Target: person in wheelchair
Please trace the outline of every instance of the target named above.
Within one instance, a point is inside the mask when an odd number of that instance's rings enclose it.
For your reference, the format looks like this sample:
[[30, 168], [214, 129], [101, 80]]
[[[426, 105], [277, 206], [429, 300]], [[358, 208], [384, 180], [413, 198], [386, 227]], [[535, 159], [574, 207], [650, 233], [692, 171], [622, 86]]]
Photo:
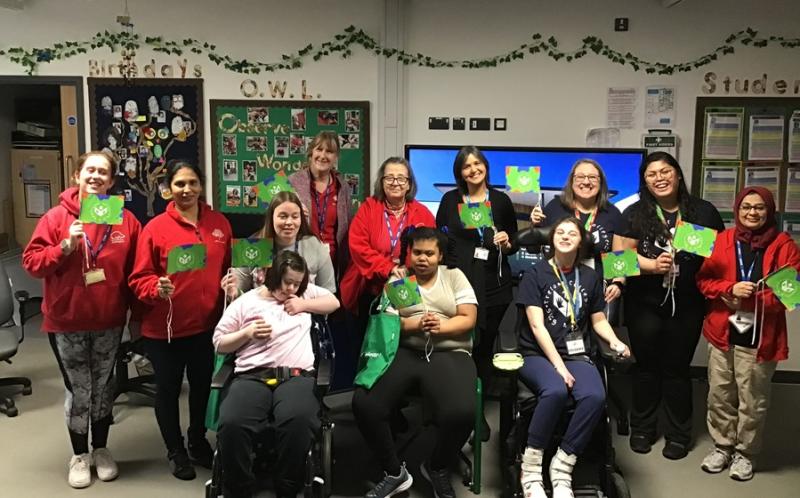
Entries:
[[555, 427], [565, 410], [569, 396], [575, 400], [575, 410], [559, 447], [550, 464], [549, 472], [554, 498], [572, 498], [572, 471], [577, 459], [588, 443], [605, 406], [605, 390], [600, 374], [591, 359], [591, 327], [619, 356], [628, 357], [630, 353], [626, 345], [617, 338], [604, 313], [605, 303], [602, 282], [595, 271], [579, 262], [585, 255], [585, 228], [577, 218], [567, 217], [554, 224], [549, 236], [550, 248], [549, 258], [541, 261], [525, 274], [520, 284], [517, 303], [525, 309], [529, 325], [519, 330], [519, 348], [525, 360], [518, 377], [538, 396], [538, 403], [530, 422], [527, 443], [522, 459], [520, 479], [525, 498], [546, 498], [542, 471], [544, 452], [552, 438]]
[[430, 227], [421, 227], [409, 232], [404, 238], [400, 261], [405, 261], [405, 251], [410, 249], [411, 273], [416, 276], [423, 303], [399, 309], [402, 335], [396, 357], [386, 371], [369, 390], [357, 386], [353, 399], [353, 409], [358, 427], [385, 472], [385, 478], [365, 495], [369, 498], [385, 498], [406, 490], [414, 483], [412, 477], [398, 457], [393, 438], [390, 421], [409, 391], [418, 388], [422, 395], [425, 406], [433, 415], [433, 422], [437, 429], [435, 446], [429, 460], [422, 465], [421, 474], [429, 480], [437, 498], [450, 498], [456, 496], [450, 482], [449, 466], [467, 440], [474, 426], [476, 367], [471, 358], [472, 342], [470, 332], [475, 326], [477, 314], [477, 299], [469, 282], [461, 271], [440, 266], [446, 245], [446, 239], [442, 233]]
[[222, 393], [217, 439], [226, 486], [226, 497], [253, 496], [252, 448], [255, 431], [268, 420], [275, 423], [277, 457], [274, 467], [275, 492], [278, 497], [295, 496], [302, 486], [305, 459], [319, 425], [319, 402], [314, 392], [314, 354], [310, 332], [312, 324], [311, 314], [328, 314], [339, 308], [339, 302], [331, 292], [308, 282], [309, 274], [305, 261], [296, 252], [287, 250], [279, 253], [267, 274], [265, 284], [246, 293], [228, 307], [214, 332], [213, 343], [218, 353], [235, 353], [234, 379]]

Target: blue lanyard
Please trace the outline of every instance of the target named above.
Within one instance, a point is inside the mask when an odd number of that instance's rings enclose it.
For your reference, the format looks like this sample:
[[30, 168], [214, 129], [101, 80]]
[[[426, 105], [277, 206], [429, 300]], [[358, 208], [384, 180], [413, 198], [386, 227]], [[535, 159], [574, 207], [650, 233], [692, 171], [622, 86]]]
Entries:
[[[483, 245], [484, 237], [484, 227], [480, 227], [476, 229], [479, 235], [480, 243], [481, 247]], [[463, 195], [464, 203], [468, 205], [472, 203], [468, 195]], [[487, 186], [486, 194], [484, 203], [489, 201], [489, 191]]]
[[91, 268], [95, 268], [97, 263], [97, 259], [100, 253], [105, 246], [110, 234], [112, 226], [106, 226], [105, 230], [96, 251], [92, 250], [92, 244], [89, 236], [84, 236], [90, 259]]
[[755, 256], [746, 274], [745, 272], [743, 258], [742, 253], [741, 242], [737, 240], [736, 242], [737, 246], [737, 254], [739, 266], [740, 281], [745, 282], [749, 282], [751, 278], [755, 265], [757, 259]]
[[319, 235], [321, 236], [324, 230], [330, 192], [332, 190], [333, 178], [329, 175], [329, 182], [324, 192], [324, 196], [322, 206], [319, 205], [320, 194], [316, 189], [313, 183], [313, 177], [312, 180], [312, 192], [316, 210], [317, 211], [318, 229]]
[[578, 266], [576, 265], [574, 269], [575, 273], [575, 278], [573, 292], [570, 296], [568, 281], [562, 274], [555, 263], [551, 259], [550, 264], [562, 287], [570, 310], [570, 316], [572, 328], [573, 330], [577, 330], [577, 320], [582, 304], [582, 300], [578, 290], [580, 279]]
[[408, 211], [406, 211], [400, 219], [396, 232], [393, 234], [392, 232], [389, 214], [384, 209], [384, 215], [387, 226], [387, 230], [389, 234], [390, 242], [390, 257], [394, 252], [394, 250], [398, 243], [408, 215]]

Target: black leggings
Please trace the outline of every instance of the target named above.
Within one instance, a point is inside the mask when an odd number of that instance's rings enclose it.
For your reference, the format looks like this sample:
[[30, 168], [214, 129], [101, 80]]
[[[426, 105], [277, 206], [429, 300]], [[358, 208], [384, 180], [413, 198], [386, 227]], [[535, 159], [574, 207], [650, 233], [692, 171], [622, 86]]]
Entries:
[[690, 364], [700, 336], [704, 314], [703, 304], [679, 299], [676, 305], [675, 317], [671, 316], [671, 303], [661, 306], [631, 301], [625, 303], [625, 317], [629, 332], [632, 350], [636, 360], [633, 377], [633, 405], [631, 413], [631, 433], [655, 438], [657, 434], [658, 410], [663, 399], [666, 422], [665, 439], [689, 446], [692, 438], [692, 388], [690, 376]]
[[370, 390], [357, 386], [353, 399], [353, 410], [359, 429], [384, 470], [391, 475], [398, 475], [401, 465], [395, 447], [390, 425], [391, 416], [404, 400], [404, 395], [410, 391], [418, 389], [437, 429], [435, 448], [430, 459], [430, 469], [435, 470], [444, 469], [452, 462], [472, 431], [475, 414], [475, 396], [476, 370], [472, 359], [467, 353], [450, 351], [434, 352], [427, 362], [424, 352], [400, 347], [392, 364]]
[[188, 433], [190, 440], [205, 438], [205, 416], [210, 390], [210, 386], [213, 369], [213, 358], [212, 331], [186, 337], [173, 338], [171, 343], [166, 340], [144, 338], [145, 350], [153, 365], [157, 389], [155, 404], [155, 412], [159, 427], [168, 452], [172, 452], [184, 447], [179, 412], [179, 399], [185, 369], [189, 384], [189, 405], [190, 421]]

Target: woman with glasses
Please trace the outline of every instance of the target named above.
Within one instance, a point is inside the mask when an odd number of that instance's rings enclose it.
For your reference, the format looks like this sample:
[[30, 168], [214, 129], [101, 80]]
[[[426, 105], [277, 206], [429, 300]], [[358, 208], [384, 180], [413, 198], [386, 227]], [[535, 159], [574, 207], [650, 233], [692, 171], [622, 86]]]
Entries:
[[[554, 198], [543, 209], [537, 205], [533, 210], [530, 217], [533, 224], [537, 226], [545, 226], [566, 216], [573, 216], [581, 221], [590, 239], [591, 257], [581, 262], [596, 270], [602, 281], [603, 275], [601, 253], [608, 252], [622, 243], [618, 234], [622, 226], [622, 214], [609, 200], [608, 186], [604, 172], [598, 163], [591, 159], [579, 159], [572, 167], [561, 195]], [[610, 282], [604, 289], [605, 301], [609, 303], [620, 297], [624, 286], [625, 278], [618, 278]]]
[[[457, 188], [443, 195], [436, 217], [437, 226], [446, 233], [448, 240], [445, 262], [448, 267], [460, 269], [473, 286], [479, 303], [477, 343], [473, 353], [479, 375], [487, 389], [492, 373], [491, 360], [495, 341], [500, 323], [512, 298], [512, 285], [511, 270], [506, 256], [514, 251], [510, 239], [517, 231], [516, 216], [511, 199], [503, 192], [489, 187], [489, 164], [483, 153], [475, 146], [465, 146], [460, 149], [453, 164], [453, 173]], [[460, 217], [460, 211], [466, 203], [482, 203], [491, 202], [491, 226], [484, 228], [466, 228]], [[483, 440], [488, 440], [490, 435], [489, 427], [484, 418]]]
[[642, 275], [628, 279], [625, 294], [625, 320], [629, 330], [633, 353], [637, 360], [633, 378], [630, 446], [634, 452], [647, 453], [656, 440], [659, 408], [663, 401], [666, 422], [664, 435], [666, 442], [662, 454], [668, 459], [680, 459], [686, 456], [692, 440], [692, 387], [690, 377], [690, 363], [698, 342], [705, 313], [705, 300], [695, 283], [695, 276], [705, 258], [682, 251], [676, 254], [672, 246], [676, 225], [683, 221], [720, 231], [725, 229], [721, 218], [713, 204], [689, 194], [680, 166], [675, 158], [664, 152], [655, 152], [647, 155], [640, 168], [639, 200], [623, 212], [622, 247], [637, 250]]
[[349, 236], [350, 264], [340, 284], [341, 297], [343, 306], [358, 317], [355, 326], [356, 337], [351, 338], [353, 342], [351, 349], [356, 352], [360, 346], [367, 324], [370, 303], [382, 292], [382, 288], [389, 278], [396, 279], [406, 276], [405, 262], [400, 261], [400, 235], [410, 227], [427, 226], [432, 227], [436, 225], [433, 216], [426, 207], [414, 199], [418, 188], [411, 167], [405, 159], [398, 157], [389, 157], [379, 168], [373, 190], [373, 195], [365, 200], [352, 220]]
[[789, 265], [800, 270], [800, 251], [790, 236], [778, 228], [775, 217], [775, 202], [770, 191], [761, 187], [747, 187], [738, 194], [735, 203], [735, 226], [718, 234], [711, 257], [705, 260], [697, 276], [698, 288], [708, 300], [708, 311], [703, 326], [703, 333], [709, 343], [708, 372], [709, 383], [707, 425], [715, 447], [702, 461], [701, 468], [708, 473], [718, 473], [730, 466], [729, 475], [733, 480], [745, 481], [753, 478], [754, 458], [760, 450], [771, 390], [771, 379], [778, 362], [788, 358], [786, 309], [769, 288], [758, 288], [756, 282], [777, 269]]

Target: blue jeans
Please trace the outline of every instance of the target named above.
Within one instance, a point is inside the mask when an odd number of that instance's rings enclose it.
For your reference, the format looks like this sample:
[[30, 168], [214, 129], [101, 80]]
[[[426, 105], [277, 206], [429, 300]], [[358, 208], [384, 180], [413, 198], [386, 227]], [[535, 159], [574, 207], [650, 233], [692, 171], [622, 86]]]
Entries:
[[566, 367], [575, 379], [572, 389], [568, 390], [565, 382], [548, 359], [541, 356], [527, 356], [519, 373], [520, 378], [537, 396], [539, 400], [530, 423], [528, 433], [528, 447], [546, 449], [551, 441], [555, 427], [564, 412], [570, 395], [575, 401], [576, 406], [560, 446], [567, 454], [580, 455], [588, 444], [596, 424], [603, 412], [605, 404], [605, 390], [597, 368], [593, 364], [580, 360], [565, 360]]

